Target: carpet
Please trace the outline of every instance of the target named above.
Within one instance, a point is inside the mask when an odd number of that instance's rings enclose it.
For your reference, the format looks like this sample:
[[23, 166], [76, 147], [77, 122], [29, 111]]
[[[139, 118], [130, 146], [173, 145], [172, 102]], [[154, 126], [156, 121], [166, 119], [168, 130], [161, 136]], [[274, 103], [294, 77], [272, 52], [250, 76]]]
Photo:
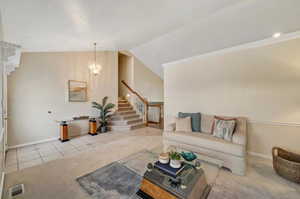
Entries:
[[278, 176], [274, 171], [271, 165], [265, 163], [261, 161], [256, 161], [255, 163], [251, 163], [248, 165], [247, 172], [247, 176], [241, 176], [235, 175], [225, 170], [221, 170], [216, 180], [208, 197], [208, 199], [300, 199], [300, 185], [288, 181]]
[[[94, 199], [138, 199], [139, 197], [135, 194], [139, 188], [142, 177], [146, 170], [146, 167], [149, 162], [155, 162], [158, 158], [158, 154], [155, 150], [151, 151], [144, 150], [116, 162], [114, 162], [104, 167], [100, 168], [93, 172], [85, 175], [81, 177], [77, 178], [77, 181], [84, 190]], [[209, 165], [204, 163], [203, 167], [206, 173], [208, 183], [213, 183], [210, 181], [215, 181], [218, 174], [218, 168]]]

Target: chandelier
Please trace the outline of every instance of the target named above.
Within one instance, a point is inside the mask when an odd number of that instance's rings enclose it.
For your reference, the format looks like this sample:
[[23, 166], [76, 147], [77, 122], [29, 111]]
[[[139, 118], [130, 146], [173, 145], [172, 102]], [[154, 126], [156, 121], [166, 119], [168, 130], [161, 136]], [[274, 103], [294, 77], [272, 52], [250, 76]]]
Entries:
[[94, 63], [90, 64], [89, 67], [89, 68], [92, 74], [93, 73], [95, 75], [97, 75], [101, 72], [102, 68], [103, 67], [99, 64], [97, 64], [97, 59], [96, 48], [97, 46], [96, 45], [98, 44], [94, 43]]

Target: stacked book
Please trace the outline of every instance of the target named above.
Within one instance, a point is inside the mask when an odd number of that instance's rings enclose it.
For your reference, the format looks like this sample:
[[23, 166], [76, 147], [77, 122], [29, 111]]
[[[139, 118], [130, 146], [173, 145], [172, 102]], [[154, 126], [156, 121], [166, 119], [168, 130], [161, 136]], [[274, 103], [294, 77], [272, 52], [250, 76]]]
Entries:
[[184, 168], [185, 167], [185, 163], [184, 162], [180, 168], [174, 168], [169, 165], [170, 164], [163, 164], [158, 161], [154, 163], [154, 167], [155, 167], [164, 173], [174, 178], [176, 178], [179, 174]]

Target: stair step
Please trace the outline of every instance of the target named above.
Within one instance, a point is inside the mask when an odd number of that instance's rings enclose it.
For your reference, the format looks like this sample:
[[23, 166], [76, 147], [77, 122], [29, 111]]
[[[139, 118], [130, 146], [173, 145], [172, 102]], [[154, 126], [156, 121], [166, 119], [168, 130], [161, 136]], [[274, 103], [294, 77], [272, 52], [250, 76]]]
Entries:
[[118, 107], [130, 107], [132, 106], [128, 103], [120, 103], [119, 102]]
[[143, 119], [141, 118], [137, 118], [133, 119], [127, 120], [127, 124], [134, 124], [138, 123], [143, 122]]
[[112, 116], [112, 118], [111, 119], [115, 121], [118, 120], [128, 120], [140, 118], [140, 115], [136, 114], [129, 114], [127, 115], [116, 115]]
[[126, 100], [118, 100], [118, 103], [128, 103], [128, 101]]
[[120, 107], [119, 106], [118, 111], [130, 111], [134, 109], [131, 107]]
[[108, 128], [109, 130], [116, 131], [126, 131], [135, 129], [144, 127], [146, 126], [145, 123], [141, 122], [139, 123], [138, 123], [130, 125], [109, 125]]
[[111, 120], [115, 121], [118, 120], [122, 120], [124, 118], [122, 116], [118, 115], [112, 115]]
[[129, 114], [133, 115], [131, 114], [136, 114], [136, 111], [132, 110], [128, 110], [130, 111], [119, 111], [116, 113], [123, 116], [124, 115], [131, 115]]
[[143, 120], [140, 118], [136, 118], [138, 119], [123, 120], [113, 120], [109, 122], [109, 125], [117, 125], [115, 126], [122, 125], [131, 125], [142, 122]]
[[120, 126], [127, 125], [127, 121], [125, 120], [111, 120], [108, 124], [111, 126]]
[[140, 115], [136, 114], [130, 114], [132, 115], [127, 115], [123, 116], [123, 119], [128, 120], [129, 119], [140, 118]]
[[144, 123], [138, 123], [136, 124], [131, 126], [132, 131], [134, 129], [136, 129], [146, 127], [146, 124]]
[[128, 124], [128, 126], [108, 126], [108, 129], [111, 131], [127, 131], [131, 130], [131, 128]]

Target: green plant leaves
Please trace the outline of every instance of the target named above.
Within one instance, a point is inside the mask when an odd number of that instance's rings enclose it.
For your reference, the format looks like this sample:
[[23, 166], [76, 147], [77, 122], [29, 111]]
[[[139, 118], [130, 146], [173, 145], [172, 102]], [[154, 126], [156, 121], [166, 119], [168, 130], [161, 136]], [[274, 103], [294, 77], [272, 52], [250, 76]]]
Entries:
[[108, 96], [105, 96], [102, 100], [102, 106], [104, 107], [105, 106], [108, 99]]
[[104, 107], [104, 111], [106, 111], [115, 107], [115, 104], [110, 103], [108, 104]]
[[175, 160], [180, 160], [181, 158], [181, 154], [175, 151], [172, 151], [168, 154], [170, 155], [170, 159]]
[[102, 104], [100, 104], [96, 102], [92, 102], [92, 107], [97, 109], [100, 110], [100, 115], [99, 120], [101, 124], [101, 126], [107, 126], [109, 120], [112, 115], [112, 110], [115, 106], [115, 104], [110, 103], [106, 104], [108, 99], [108, 98], [106, 95], [102, 100]]
[[96, 102], [92, 102], [92, 107], [98, 109], [102, 111], [103, 110], [103, 106]]

